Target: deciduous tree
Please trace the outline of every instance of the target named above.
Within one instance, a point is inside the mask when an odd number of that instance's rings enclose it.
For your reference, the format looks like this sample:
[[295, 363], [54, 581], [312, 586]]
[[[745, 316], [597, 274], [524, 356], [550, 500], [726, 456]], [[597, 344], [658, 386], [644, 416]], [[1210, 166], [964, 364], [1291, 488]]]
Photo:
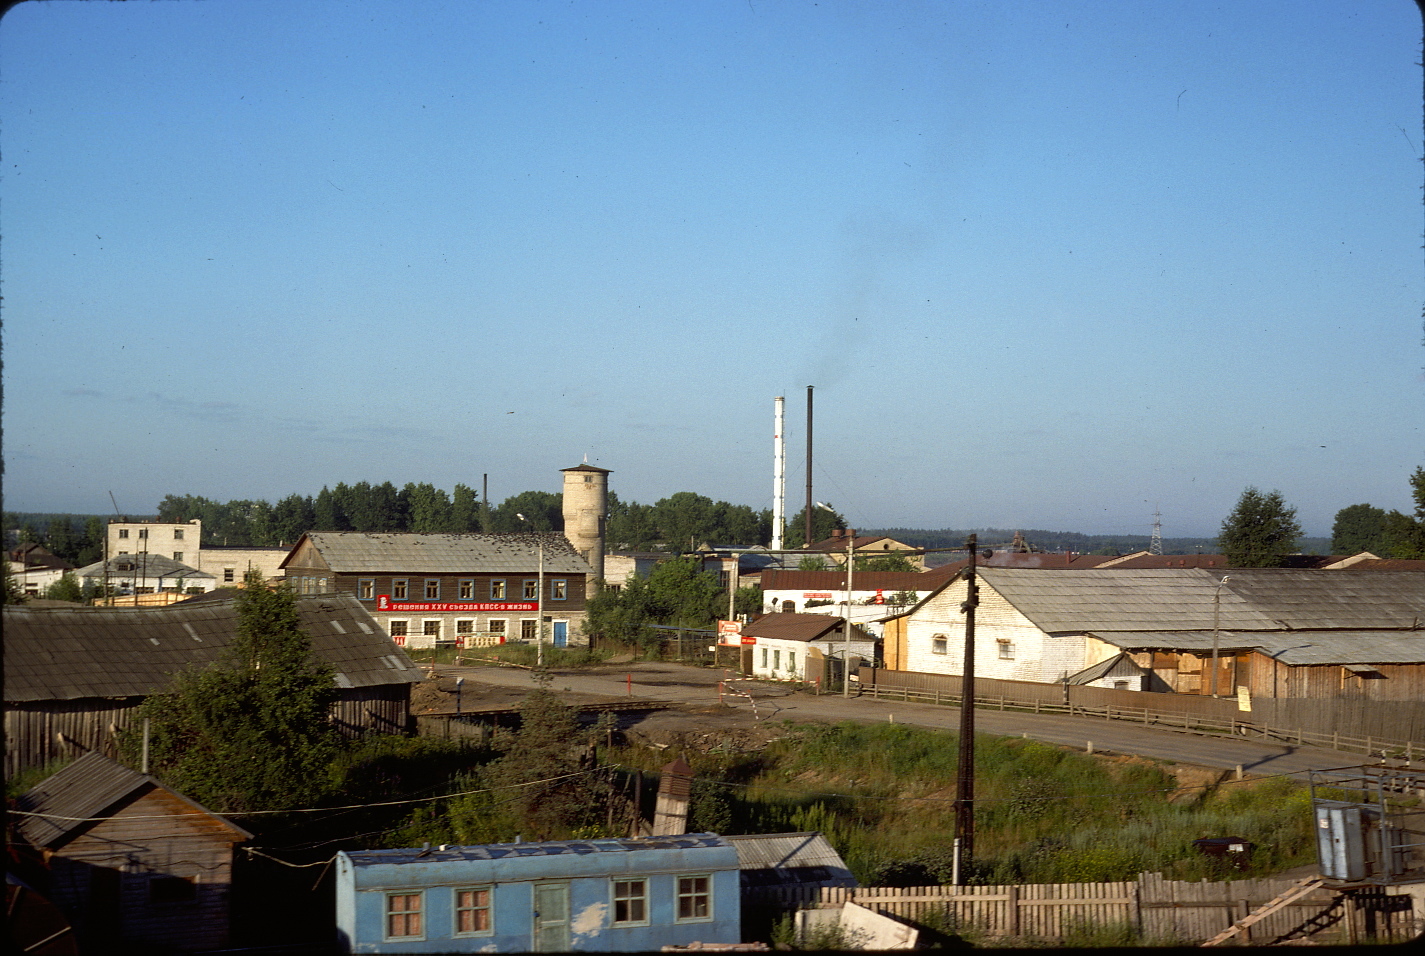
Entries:
[[1279, 490], [1265, 493], [1249, 486], [1242, 494], [1234, 510], [1224, 519], [1217, 542], [1229, 565], [1235, 567], [1280, 567], [1294, 550], [1302, 531], [1296, 519], [1296, 510], [1286, 505]]
[[1338, 555], [1351, 555], [1368, 552], [1383, 556], [1386, 545], [1386, 511], [1365, 503], [1342, 508], [1336, 515], [1332, 530], [1331, 553]]

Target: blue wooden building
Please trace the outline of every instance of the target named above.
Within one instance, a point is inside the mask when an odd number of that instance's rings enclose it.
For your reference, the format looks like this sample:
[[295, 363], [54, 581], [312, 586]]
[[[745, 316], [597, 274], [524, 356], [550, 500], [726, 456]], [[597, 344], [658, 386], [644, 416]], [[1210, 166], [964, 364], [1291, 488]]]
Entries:
[[350, 953], [601, 951], [606, 952], [655, 951], [664, 945], [740, 942], [739, 857], [733, 844], [711, 833], [663, 837], [436, 847], [338, 853], [336, 879], [336, 923], [340, 943]]

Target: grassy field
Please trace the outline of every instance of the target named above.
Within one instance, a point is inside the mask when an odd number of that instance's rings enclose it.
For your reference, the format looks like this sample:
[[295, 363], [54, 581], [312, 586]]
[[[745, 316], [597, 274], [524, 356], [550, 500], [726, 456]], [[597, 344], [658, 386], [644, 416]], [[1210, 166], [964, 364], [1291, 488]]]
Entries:
[[[1286, 778], [1268, 778], [1183, 789], [1165, 767], [1148, 761], [1115, 762], [1028, 740], [981, 736], [976, 749], [976, 857], [970, 872], [975, 883], [1050, 883], [1133, 879], [1142, 871], [1160, 871], [1170, 878], [1192, 879], [1266, 875], [1316, 860], [1308, 789]], [[860, 725], [847, 723], [824, 727], [788, 727], [788, 734], [758, 755], [687, 755], [699, 776], [694, 789], [693, 828], [727, 832], [821, 831], [829, 837], [862, 883], [870, 885], [926, 885], [950, 880], [957, 736], [898, 724]], [[1240, 869], [1202, 854], [1192, 844], [1195, 839], [1224, 836], [1240, 837], [1255, 845], [1246, 866]], [[669, 759], [668, 753], [622, 751], [613, 759], [649, 772]]]

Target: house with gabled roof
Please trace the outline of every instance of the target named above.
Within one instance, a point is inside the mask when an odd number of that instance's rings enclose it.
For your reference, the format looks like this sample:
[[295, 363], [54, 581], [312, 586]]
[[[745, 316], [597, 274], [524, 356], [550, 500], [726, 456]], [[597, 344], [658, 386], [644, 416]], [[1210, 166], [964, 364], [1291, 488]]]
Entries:
[[845, 639], [845, 617], [812, 613], [776, 613], [765, 615], [742, 627], [741, 636], [745, 667], [747, 654], [751, 655], [750, 670], [753, 676], [761, 679], [806, 681], [827, 680], [825, 662], [830, 659], [841, 660], [851, 658], [853, 671], [860, 660], [871, 661], [876, 659], [877, 642], [873, 635], [853, 624], [849, 646]]
[[47, 897], [67, 915], [83, 951], [102, 952], [140, 948], [151, 951], [198, 951], [222, 948], [229, 943], [229, 904], [234, 847], [252, 838], [249, 832], [155, 780], [97, 753], [86, 754], [16, 798], [10, 810], [15, 831], [24, 842], [41, 852], [48, 868]]
[[84, 567], [74, 573], [85, 587], [108, 587], [111, 593], [123, 595], [170, 594], [177, 600], [183, 595], [203, 593], [214, 589], [218, 584], [212, 575], [191, 566], [156, 553], [120, 554]]
[[[1408, 571], [1327, 571], [1280, 569], [1174, 569], [1059, 571], [980, 568], [976, 626], [976, 672], [981, 677], [1059, 683], [1124, 652], [1146, 673], [1143, 689], [1209, 695], [1215, 682], [1222, 697], [1244, 692], [1267, 697], [1335, 697], [1347, 691], [1381, 700], [1421, 700], [1425, 689], [1425, 574]], [[901, 670], [948, 674], [962, 674], [966, 581], [960, 576], [910, 610], [886, 622], [886, 665]], [[1381, 676], [1356, 679], [1365, 667]], [[1214, 683], [1211, 661], [1219, 662]]]
[[509, 640], [542, 640], [555, 646], [588, 642], [581, 629], [586, 616], [587, 582], [595, 572], [563, 534], [309, 532], [301, 537], [281, 566], [289, 582], [298, 593], [338, 593], [352, 596], [368, 610], [400, 645], [412, 647], [469, 646], [502, 643]]
[[56, 556], [41, 544], [34, 542], [20, 544], [6, 553], [9, 573], [24, 595], [39, 596], [51, 585], [58, 582], [65, 573], [73, 570], [73, 566]]
[[884, 535], [858, 535], [855, 529], [834, 529], [831, 537], [809, 545], [804, 551], [823, 554], [831, 564], [844, 564], [846, 555], [849, 549], [859, 558], [885, 557], [895, 555], [903, 556], [917, 568], [923, 570], [925, 566], [923, 551]]
[[[238, 615], [233, 597], [218, 593], [157, 609], [4, 606], [5, 771], [7, 775], [91, 750], [115, 757], [117, 735], [128, 726], [135, 708], [150, 695], [165, 693], [177, 671], [216, 663], [237, 634]], [[332, 705], [332, 721], [345, 734], [408, 732], [410, 685], [423, 679], [423, 674], [354, 597], [333, 594], [297, 598], [297, 612], [317, 659], [333, 667], [338, 697]]]

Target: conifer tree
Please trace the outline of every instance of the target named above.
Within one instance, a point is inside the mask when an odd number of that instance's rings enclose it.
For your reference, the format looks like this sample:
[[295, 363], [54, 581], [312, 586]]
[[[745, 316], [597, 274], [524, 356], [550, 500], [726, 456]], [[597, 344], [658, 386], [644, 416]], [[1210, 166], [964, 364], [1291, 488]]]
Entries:
[[311, 804], [324, 795], [338, 744], [327, 709], [335, 694], [331, 668], [312, 659], [310, 639], [301, 626], [294, 594], [284, 586], [269, 587], [258, 572], [250, 572], [237, 598], [237, 637], [219, 661], [207, 668], [186, 670], [176, 675], [171, 692], [147, 699], [125, 738], [125, 751], [131, 760], [140, 749], [143, 717], [150, 718], [150, 770], [173, 787], [218, 812], [288, 809]]

